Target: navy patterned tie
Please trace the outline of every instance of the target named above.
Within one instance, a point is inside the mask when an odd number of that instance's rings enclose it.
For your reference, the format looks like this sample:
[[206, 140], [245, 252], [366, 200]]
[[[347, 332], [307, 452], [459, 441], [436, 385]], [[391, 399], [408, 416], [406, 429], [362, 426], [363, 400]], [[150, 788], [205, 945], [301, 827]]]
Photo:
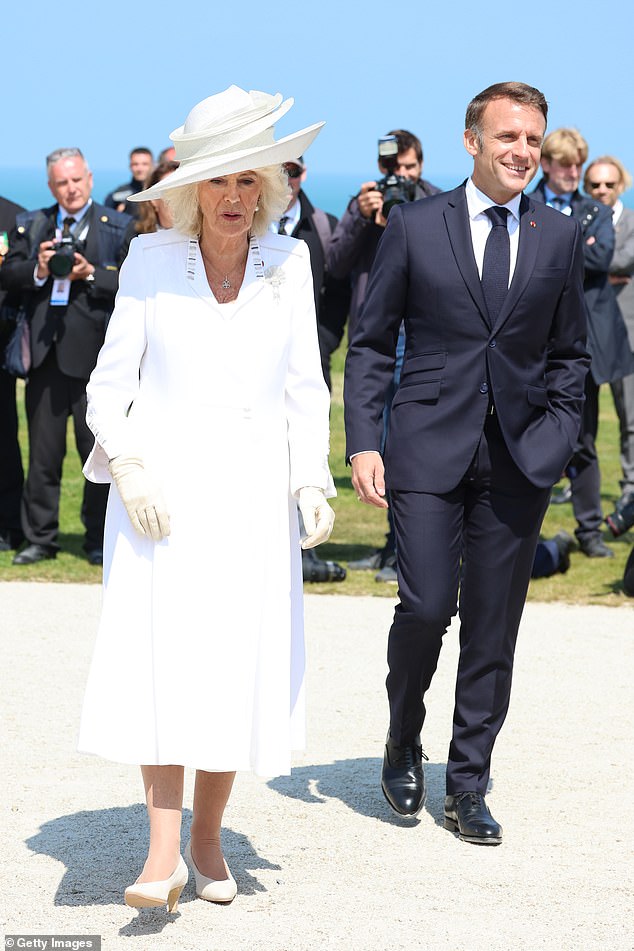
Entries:
[[507, 224], [508, 208], [493, 206], [485, 211], [492, 223], [492, 227], [487, 238], [484, 254], [481, 283], [492, 327], [494, 327], [508, 290], [510, 266], [510, 244]]

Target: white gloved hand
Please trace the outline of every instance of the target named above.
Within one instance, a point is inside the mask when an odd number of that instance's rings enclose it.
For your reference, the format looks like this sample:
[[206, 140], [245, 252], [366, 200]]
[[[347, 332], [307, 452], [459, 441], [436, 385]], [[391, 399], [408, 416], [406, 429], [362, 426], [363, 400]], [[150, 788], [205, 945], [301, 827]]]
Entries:
[[298, 494], [298, 504], [307, 534], [300, 544], [303, 549], [310, 549], [326, 541], [330, 536], [334, 526], [335, 514], [325, 497], [324, 490], [310, 486], [300, 488]]
[[138, 457], [121, 455], [109, 460], [109, 469], [132, 524], [137, 533], [157, 542], [170, 535], [170, 525], [169, 516], [161, 493], [149, 477], [144, 468], [142, 460]]

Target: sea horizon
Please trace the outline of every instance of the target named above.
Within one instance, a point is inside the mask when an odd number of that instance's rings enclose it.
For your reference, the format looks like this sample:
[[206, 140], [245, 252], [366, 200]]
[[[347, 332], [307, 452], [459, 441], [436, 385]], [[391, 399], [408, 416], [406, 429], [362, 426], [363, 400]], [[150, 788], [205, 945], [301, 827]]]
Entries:
[[[313, 172], [309, 169], [304, 189], [313, 205], [339, 218], [344, 212], [350, 200], [358, 191], [362, 182], [372, 180], [372, 169], [358, 173], [345, 173]], [[50, 206], [53, 202], [43, 167], [0, 167], [0, 195], [30, 210]], [[93, 199], [99, 203], [103, 202], [106, 195], [120, 184], [129, 180], [129, 174], [126, 170], [93, 168]], [[463, 181], [467, 173], [463, 171], [452, 175], [437, 176], [429, 172], [429, 180], [444, 191], [454, 188]], [[621, 197], [625, 207], [634, 208], [634, 194], [632, 190]], [[428, 177], [425, 169], [423, 177]]]

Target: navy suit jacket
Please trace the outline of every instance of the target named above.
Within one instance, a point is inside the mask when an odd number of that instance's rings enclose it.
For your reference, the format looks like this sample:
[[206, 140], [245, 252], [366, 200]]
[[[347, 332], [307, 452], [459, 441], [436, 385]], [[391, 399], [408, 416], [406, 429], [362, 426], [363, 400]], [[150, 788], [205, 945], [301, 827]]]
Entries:
[[467, 471], [480, 440], [488, 410], [493, 401], [505, 443], [516, 465], [536, 487], [544, 488], [557, 482], [577, 443], [589, 358], [585, 347], [586, 329], [581, 232], [578, 223], [526, 195], [521, 198], [518, 256], [512, 282], [495, 327], [491, 326], [473, 253], [464, 187], [392, 209], [376, 257], [361, 318], [348, 352], [344, 391], [348, 458], [359, 450], [380, 450], [384, 396], [391, 380], [399, 324], [405, 319], [406, 349], [400, 384], [393, 401], [385, 457], [387, 488], [444, 494], [456, 487]]

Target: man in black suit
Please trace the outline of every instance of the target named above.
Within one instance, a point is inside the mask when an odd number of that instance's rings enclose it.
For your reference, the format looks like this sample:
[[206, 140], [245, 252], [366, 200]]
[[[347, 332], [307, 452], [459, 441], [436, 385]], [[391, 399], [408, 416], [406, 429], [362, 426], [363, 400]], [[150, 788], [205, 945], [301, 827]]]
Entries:
[[[285, 163], [291, 197], [283, 216], [271, 225], [272, 230], [305, 241], [309, 249], [313, 282], [318, 334], [323, 376], [330, 391], [331, 388], [330, 364], [332, 353], [336, 350], [343, 335], [350, 303], [350, 283], [348, 279], [335, 279], [329, 273], [327, 259], [332, 235], [337, 223], [336, 217], [313, 206], [303, 189], [307, 174], [307, 167], [301, 155], [293, 162]], [[313, 549], [302, 550], [303, 579], [307, 582], [342, 581], [346, 576], [346, 570], [337, 563], [319, 558]]]
[[[26, 409], [29, 433], [29, 468], [22, 501], [22, 526], [28, 545], [14, 557], [14, 564], [24, 565], [55, 557], [58, 549], [59, 499], [68, 417], [72, 415], [77, 448], [83, 464], [95, 441], [86, 424], [86, 385], [104, 338], [118, 284], [118, 271], [132, 234], [130, 217], [95, 204], [91, 199], [92, 175], [79, 149], [59, 149], [47, 157], [48, 184], [57, 202], [52, 207], [19, 215], [3, 270], [3, 282], [9, 290], [22, 293], [30, 318], [32, 364], [26, 387]], [[84, 548], [91, 563], [101, 564], [107, 487], [86, 482], [81, 515], [86, 531]]]
[[[453, 732], [447, 763], [445, 825], [467, 842], [498, 844], [503, 832], [485, 804], [493, 745], [508, 710], [515, 644], [541, 523], [551, 491], [572, 453], [577, 438], [587, 369], [582, 240], [580, 225], [522, 194], [538, 169], [548, 105], [538, 89], [514, 82], [494, 84], [475, 97], [468, 107], [464, 143], [474, 162], [472, 177], [456, 190], [392, 209], [376, 257], [361, 318], [349, 348], [345, 384], [347, 447], [355, 489], [361, 501], [383, 508], [388, 488], [396, 529], [399, 596], [388, 644], [390, 723], [383, 764], [382, 789], [391, 807], [401, 816], [416, 817], [426, 800], [420, 734], [425, 715], [424, 696], [435, 671], [443, 636], [459, 604], [461, 627]], [[380, 452], [384, 398], [391, 379], [400, 321], [405, 320], [406, 350], [400, 384], [393, 401], [384, 462]]]
[[289, 205], [275, 230], [306, 242], [309, 248], [313, 278], [319, 342], [324, 377], [329, 389], [331, 388], [330, 361], [342, 338], [350, 305], [350, 283], [348, 279], [333, 278], [328, 269], [327, 263], [331, 237], [337, 224], [336, 217], [313, 206], [303, 189], [307, 174], [306, 164], [301, 156], [294, 162], [285, 164], [291, 193]]
[[588, 557], [613, 557], [613, 551], [603, 542], [601, 530], [603, 519], [600, 490], [600, 469], [595, 445], [599, 418], [599, 390], [602, 383], [618, 381], [634, 371], [634, 361], [629, 344], [627, 330], [609, 279], [609, 270], [614, 253], [615, 235], [610, 210], [597, 200], [583, 196], [578, 189], [582, 175], [582, 169], [588, 155], [588, 144], [575, 128], [560, 128], [550, 133], [544, 141], [541, 164], [544, 175], [532, 195], [535, 200], [546, 203], [579, 222], [583, 235], [584, 265], [584, 291], [588, 314], [588, 347], [591, 357], [591, 366], [585, 382], [585, 400], [581, 429], [576, 451], [567, 469], [570, 480], [572, 505], [577, 524], [575, 532], [581, 551]]
[[[18, 437], [18, 421], [16, 405], [16, 379], [2, 368], [5, 346], [13, 326], [3, 306], [15, 313], [19, 302], [16, 295], [8, 295], [3, 288], [3, 271], [0, 267], [0, 552], [20, 547], [23, 538], [20, 516], [20, 508], [24, 476]], [[8, 252], [8, 237], [15, 227], [16, 217], [24, 208], [0, 196], [0, 266]]]

